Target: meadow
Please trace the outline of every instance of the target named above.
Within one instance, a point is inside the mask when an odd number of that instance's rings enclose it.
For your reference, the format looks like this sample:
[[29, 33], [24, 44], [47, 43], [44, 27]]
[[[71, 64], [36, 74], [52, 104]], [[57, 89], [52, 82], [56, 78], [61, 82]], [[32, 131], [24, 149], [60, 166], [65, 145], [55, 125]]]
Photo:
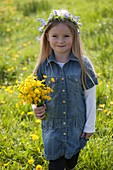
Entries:
[[82, 26], [80, 31], [86, 54], [90, 59], [94, 65], [98, 78], [99, 84], [97, 87], [97, 93], [96, 97], [97, 101], [97, 109], [96, 132], [91, 138], [86, 147], [81, 151], [76, 170], [113, 170], [113, 0], [72, 0], [74, 1], [67, 0], [63, 1], [59, 0], [16, 0], [0, 0], [0, 132], [0, 170], [47, 170], [48, 163], [44, 157], [43, 145], [41, 133], [41, 122], [35, 118], [34, 114], [30, 105], [19, 105], [19, 100], [16, 92], [12, 94], [12, 87], [16, 85], [20, 80], [31, 74], [35, 66], [39, 49], [39, 43], [37, 40], [38, 33], [37, 29], [39, 25], [36, 18], [47, 18], [51, 10], [65, 8], [75, 15], [80, 16], [80, 22], [82, 22]]

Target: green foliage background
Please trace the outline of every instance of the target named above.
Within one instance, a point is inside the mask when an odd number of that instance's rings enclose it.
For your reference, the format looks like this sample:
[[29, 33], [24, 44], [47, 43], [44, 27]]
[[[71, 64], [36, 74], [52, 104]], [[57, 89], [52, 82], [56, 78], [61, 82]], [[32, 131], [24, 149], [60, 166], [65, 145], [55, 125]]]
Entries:
[[[9, 93], [7, 87], [15, 85], [16, 81], [29, 75], [35, 66], [39, 48], [39, 44], [36, 39], [38, 32], [37, 30], [38, 26], [37, 18], [47, 18], [51, 10], [65, 8], [75, 15], [80, 16], [80, 21], [82, 22], [81, 35], [86, 52], [86, 53], [93, 63], [98, 76], [99, 82], [97, 89], [97, 111], [96, 132], [90, 140], [85, 148], [81, 152], [76, 170], [113, 170], [113, 77], [112, 79], [113, 71], [113, 0], [74, 0], [73, 1], [67, 0], [63, 1], [59, 0], [21, 0], [0, 0], [0, 132], [0, 169], [5, 170], [30, 170], [35, 169], [36, 165], [38, 164], [42, 165], [43, 169], [47, 170], [47, 164], [48, 164], [43, 155], [43, 145], [41, 135], [40, 123], [36, 121], [30, 106], [26, 105], [18, 107], [17, 102], [18, 102], [17, 93]], [[34, 163], [29, 163], [30, 158], [34, 159]]]

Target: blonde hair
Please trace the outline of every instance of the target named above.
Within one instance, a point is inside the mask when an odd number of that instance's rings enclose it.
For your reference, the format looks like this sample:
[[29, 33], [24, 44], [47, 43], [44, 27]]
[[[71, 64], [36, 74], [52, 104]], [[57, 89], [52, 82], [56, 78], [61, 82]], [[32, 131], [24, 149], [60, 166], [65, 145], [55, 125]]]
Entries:
[[82, 44], [80, 37], [80, 34], [78, 32], [78, 27], [76, 27], [74, 23], [68, 20], [61, 21], [57, 20], [55, 20], [50, 22], [49, 22], [45, 29], [45, 30], [42, 35], [41, 37], [40, 44], [40, 51], [37, 59], [37, 63], [35, 69], [34, 68], [34, 73], [36, 73], [40, 65], [41, 64], [49, 57], [52, 51], [52, 50], [49, 43], [47, 39], [46, 33], [48, 33], [50, 29], [54, 27], [55, 26], [60, 23], [64, 23], [67, 27], [68, 26], [71, 31], [73, 36], [73, 40], [72, 51], [73, 53], [77, 58], [81, 67], [82, 73], [82, 84], [84, 89], [85, 87], [86, 82], [85, 84], [86, 71], [83, 63], [83, 50], [84, 52]]

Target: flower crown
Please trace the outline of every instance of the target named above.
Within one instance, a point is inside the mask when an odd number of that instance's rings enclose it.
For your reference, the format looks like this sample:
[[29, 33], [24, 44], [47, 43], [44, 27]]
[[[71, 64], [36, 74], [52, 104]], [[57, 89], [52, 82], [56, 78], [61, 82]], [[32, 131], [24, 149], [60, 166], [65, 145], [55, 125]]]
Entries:
[[83, 25], [82, 24], [78, 22], [78, 21], [80, 17], [79, 16], [75, 16], [71, 14], [66, 10], [53, 10], [48, 19], [47, 20], [46, 22], [43, 18], [38, 18], [38, 21], [42, 22], [41, 23], [41, 27], [38, 28], [38, 31], [42, 34], [45, 30], [47, 25], [53, 21], [57, 20], [60, 21], [66, 21], [67, 20], [73, 23], [74, 23], [78, 30], [78, 34], [79, 32], [79, 27]]

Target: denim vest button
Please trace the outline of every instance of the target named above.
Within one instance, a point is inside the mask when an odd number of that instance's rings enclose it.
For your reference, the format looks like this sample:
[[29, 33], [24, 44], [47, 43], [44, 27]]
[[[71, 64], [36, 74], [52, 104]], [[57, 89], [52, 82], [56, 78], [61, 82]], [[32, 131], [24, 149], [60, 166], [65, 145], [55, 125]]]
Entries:
[[67, 112], [63, 112], [64, 116], [66, 113]]
[[64, 105], [66, 102], [66, 101], [62, 101]]
[[64, 88], [62, 91], [63, 92], [65, 92]]
[[66, 133], [63, 133], [64, 136], [66, 136]]
[[63, 125], [66, 125], [66, 122], [63, 122]]
[[64, 80], [63, 76], [62, 79], [63, 80]]

